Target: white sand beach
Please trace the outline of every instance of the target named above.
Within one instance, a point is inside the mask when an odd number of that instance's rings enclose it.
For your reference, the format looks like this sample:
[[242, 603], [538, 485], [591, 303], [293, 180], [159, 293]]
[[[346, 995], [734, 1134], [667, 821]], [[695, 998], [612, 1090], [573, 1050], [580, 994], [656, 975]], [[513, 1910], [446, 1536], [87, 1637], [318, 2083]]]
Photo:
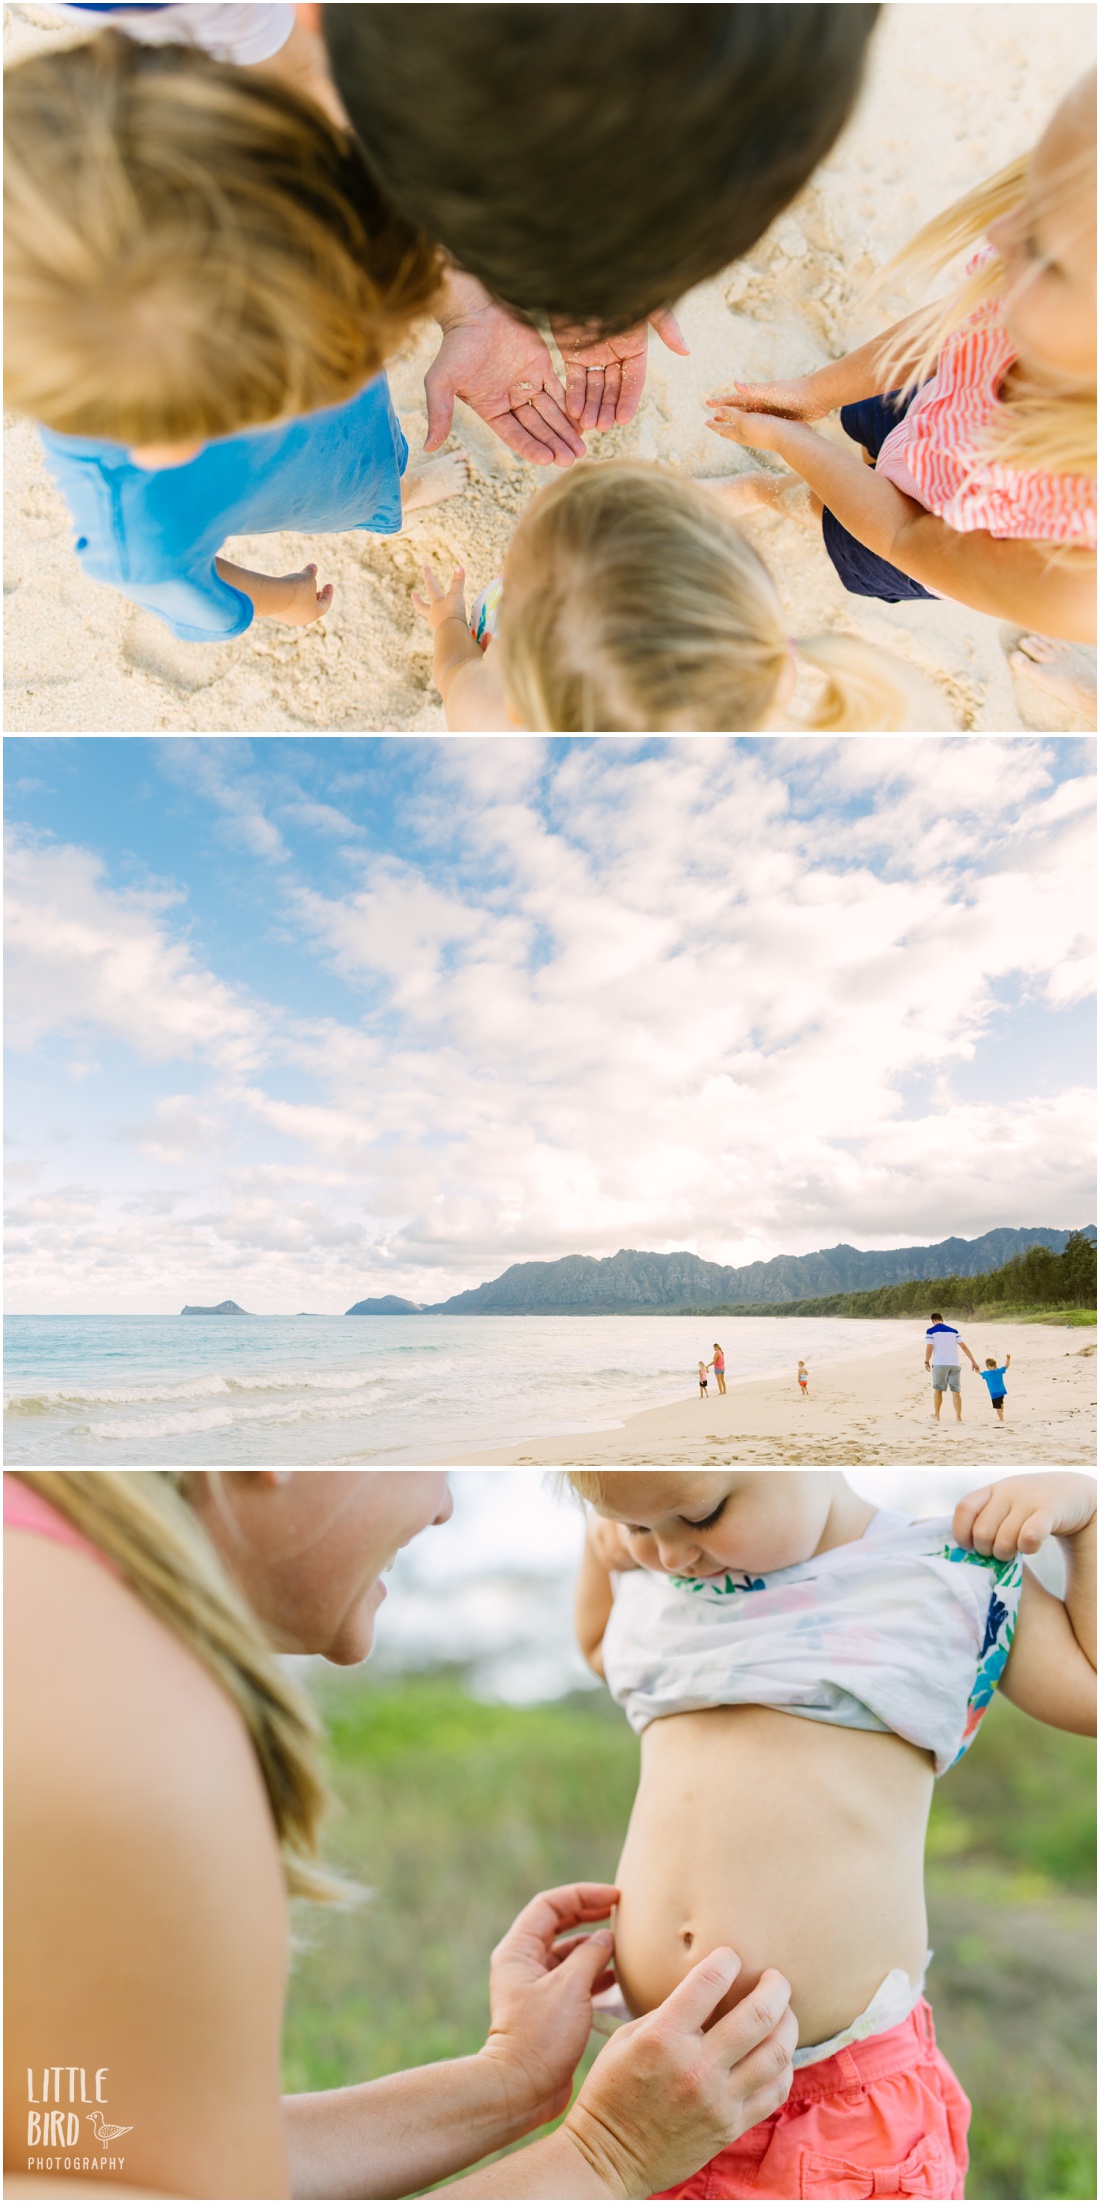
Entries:
[[[7, 729], [45, 732], [220, 731], [441, 732], [445, 721], [431, 678], [430, 636], [409, 602], [422, 562], [466, 565], [471, 595], [498, 571], [515, 522], [539, 479], [460, 404], [454, 438], [470, 451], [474, 479], [465, 496], [413, 517], [400, 537], [283, 535], [232, 540], [229, 555], [272, 572], [288, 572], [315, 558], [336, 592], [330, 614], [308, 630], [259, 619], [241, 639], [215, 645], [182, 644], [157, 619], [84, 577], [71, 551], [68, 514], [45, 472], [32, 423], [10, 424], [6, 454]], [[648, 386], [635, 424], [591, 440], [593, 456], [655, 459], [694, 475], [734, 473], [753, 461], [706, 432], [703, 398], [733, 377], [770, 378], [805, 372], [860, 342], [906, 307], [901, 299], [871, 310], [856, 303], [869, 276], [933, 213], [1036, 140], [1055, 102], [1091, 60], [1096, 42], [1092, 8], [1056, 0], [1049, 4], [897, 4], [883, 12], [860, 106], [830, 158], [749, 258], [689, 294], [679, 310], [692, 357], [676, 359], [653, 340]], [[776, 576], [795, 634], [843, 628], [889, 647], [918, 675], [915, 731], [1086, 731], [1087, 723], [1030, 681], [1014, 681], [1005, 652], [1019, 632], [948, 602], [879, 605], [845, 594], [815, 534], [769, 513], [745, 523]], [[433, 324], [390, 367], [395, 401], [415, 456], [426, 432], [422, 377], [437, 342]], [[5, 10], [5, 59], [73, 37], [32, 6]]]
[[[448, 1456], [446, 1465], [675, 1467], [892, 1465], [1008, 1468], [1096, 1465], [1096, 1330], [1039, 1324], [964, 1324], [962, 1333], [981, 1362], [986, 1353], [1011, 1354], [1004, 1425], [997, 1420], [983, 1384], [964, 1360], [961, 1381], [962, 1421], [957, 1423], [951, 1398], [945, 1396], [939, 1422], [934, 1421], [931, 1381], [924, 1371], [921, 1331], [908, 1329], [898, 1350], [814, 1369], [811, 1322], [793, 1325], [790, 1377], [736, 1381], [736, 1326], [728, 1326], [728, 1394], [701, 1399], [696, 1395], [636, 1415], [612, 1430], [542, 1439], [505, 1450]], [[812, 1370], [808, 1397], [801, 1400], [793, 1374], [800, 1351]]]

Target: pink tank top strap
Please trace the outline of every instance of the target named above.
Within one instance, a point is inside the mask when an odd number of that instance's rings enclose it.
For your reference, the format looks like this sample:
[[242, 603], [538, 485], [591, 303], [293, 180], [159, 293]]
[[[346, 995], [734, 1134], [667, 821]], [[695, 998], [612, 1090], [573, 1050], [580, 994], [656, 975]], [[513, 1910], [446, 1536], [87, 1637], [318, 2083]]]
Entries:
[[113, 1573], [118, 1573], [113, 1564], [96, 1545], [81, 1534], [62, 1513], [47, 1502], [17, 1476], [9, 1472], [3, 1476], [3, 1521], [5, 1529], [29, 1532], [84, 1552]]

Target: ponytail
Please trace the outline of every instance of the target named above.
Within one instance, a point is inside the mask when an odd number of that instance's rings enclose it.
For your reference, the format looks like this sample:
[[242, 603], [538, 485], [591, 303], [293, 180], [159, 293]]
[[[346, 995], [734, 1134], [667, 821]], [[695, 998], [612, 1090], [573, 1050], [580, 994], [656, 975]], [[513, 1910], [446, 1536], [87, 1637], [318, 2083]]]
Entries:
[[853, 731], [894, 732], [904, 728], [908, 701], [900, 682], [892, 678], [891, 668], [901, 669], [890, 656], [847, 634], [827, 634], [793, 642], [797, 657], [825, 676], [825, 688], [806, 726], [812, 731], [829, 732]]
[[109, 1559], [141, 1602], [184, 1643], [230, 1697], [244, 1721], [263, 1776], [290, 1893], [320, 1901], [347, 1901], [360, 1893], [317, 1864], [319, 1824], [332, 1801], [319, 1764], [319, 1723], [307, 1698], [288, 1677], [190, 1505], [191, 1473], [154, 1471], [20, 1472], [20, 1481], [56, 1509]]

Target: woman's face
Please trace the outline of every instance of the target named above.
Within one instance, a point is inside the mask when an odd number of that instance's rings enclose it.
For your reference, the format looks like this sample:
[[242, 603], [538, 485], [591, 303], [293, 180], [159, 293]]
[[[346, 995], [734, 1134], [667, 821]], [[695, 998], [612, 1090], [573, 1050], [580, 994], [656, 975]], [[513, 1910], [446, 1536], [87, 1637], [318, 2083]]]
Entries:
[[428, 1525], [446, 1522], [454, 1505], [443, 1471], [304, 1471], [294, 1473], [266, 1471], [205, 1476], [195, 1501], [198, 1514], [226, 1564], [280, 1650], [320, 1654], [335, 1664], [350, 1665], [365, 1659], [372, 1647], [375, 1615], [386, 1593], [381, 1577], [399, 1550]]

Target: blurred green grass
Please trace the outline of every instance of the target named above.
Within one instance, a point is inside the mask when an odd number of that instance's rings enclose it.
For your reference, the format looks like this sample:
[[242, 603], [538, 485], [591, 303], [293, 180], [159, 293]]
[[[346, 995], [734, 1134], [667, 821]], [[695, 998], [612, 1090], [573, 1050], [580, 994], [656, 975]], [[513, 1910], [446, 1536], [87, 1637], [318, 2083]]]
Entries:
[[[374, 1891], [369, 1903], [348, 1914], [301, 1907], [285, 2037], [284, 2078], [288, 2090], [332, 2087], [471, 2051], [485, 2038], [488, 1953], [535, 1889], [574, 1879], [612, 1879], [635, 1790], [638, 1742], [604, 1692], [579, 1693], [554, 1703], [521, 1709], [474, 1701], [457, 1673], [438, 1673], [377, 1687], [366, 1674], [319, 1676], [315, 1690], [328, 1732], [330, 1777], [343, 1809], [331, 1825], [328, 1855]], [[939, 2040], [974, 2104], [968, 2198], [1091, 2198], [1096, 2195], [1094, 2112], [1095, 1744], [1040, 1727], [998, 1698], [967, 1758], [935, 1790], [929, 1836], [929, 1902], [934, 1961], [929, 1981]]]

